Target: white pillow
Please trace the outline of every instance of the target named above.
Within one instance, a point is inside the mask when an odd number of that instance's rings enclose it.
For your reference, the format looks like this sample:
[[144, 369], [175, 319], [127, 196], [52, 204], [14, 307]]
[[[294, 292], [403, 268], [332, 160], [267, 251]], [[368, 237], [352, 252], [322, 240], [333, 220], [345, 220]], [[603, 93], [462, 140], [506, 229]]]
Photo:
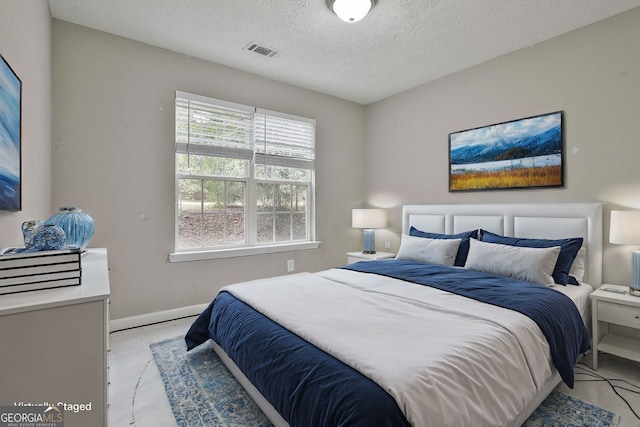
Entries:
[[429, 264], [435, 264], [453, 267], [459, 246], [462, 239], [434, 239], [411, 236], [404, 234], [402, 235], [401, 244], [396, 259]]
[[582, 282], [584, 278], [585, 270], [586, 247], [582, 247], [577, 253], [576, 257], [573, 262], [571, 268], [569, 275], [574, 277], [578, 282]]
[[552, 274], [560, 252], [560, 246], [545, 248], [520, 247], [479, 241], [475, 239], [470, 239], [470, 250], [465, 264], [465, 268], [509, 277], [550, 286], [555, 284]]

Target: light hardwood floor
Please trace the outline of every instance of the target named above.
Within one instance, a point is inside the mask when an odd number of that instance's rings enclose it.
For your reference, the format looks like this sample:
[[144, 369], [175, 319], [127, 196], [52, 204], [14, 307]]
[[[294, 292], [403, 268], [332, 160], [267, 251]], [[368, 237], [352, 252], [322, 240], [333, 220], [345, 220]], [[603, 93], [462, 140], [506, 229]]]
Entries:
[[[126, 426], [145, 427], [172, 427], [176, 425], [159, 373], [153, 360], [149, 344], [185, 334], [194, 318], [188, 318], [150, 326], [112, 333], [110, 337], [109, 366], [109, 399], [110, 405], [108, 411], [109, 426], [118, 427]], [[576, 387], [572, 390], [563, 384], [559, 386], [559, 390], [619, 414], [622, 419], [619, 427], [640, 427], [640, 419], [636, 418], [620, 397], [616, 395], [607, 382], [598, 380], [587, 372], [595, 372], [581, 364], [576, 368]], [[599, 360], [600, 369], [594, 373], [608, 378], [623, 379], [633, 383], [636, 391], [640, 391], [640, 363], [631, 362], [601, 353]], [[640, 395], [619, 389], [620, 394], [627, 399], [636, 413], [640, 416]], [[591, 358], [588, 354], [581, 363], [591, 367]]]

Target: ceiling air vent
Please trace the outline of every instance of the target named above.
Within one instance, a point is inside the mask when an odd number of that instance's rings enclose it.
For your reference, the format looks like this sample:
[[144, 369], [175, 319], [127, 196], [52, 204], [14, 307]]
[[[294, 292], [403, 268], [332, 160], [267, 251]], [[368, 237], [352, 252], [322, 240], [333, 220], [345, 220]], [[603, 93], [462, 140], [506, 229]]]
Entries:
[[278, 56], [281, 52], [273, 48], [262, 45], [252, 42], [250, 42], [244, 49], [270, 58]]

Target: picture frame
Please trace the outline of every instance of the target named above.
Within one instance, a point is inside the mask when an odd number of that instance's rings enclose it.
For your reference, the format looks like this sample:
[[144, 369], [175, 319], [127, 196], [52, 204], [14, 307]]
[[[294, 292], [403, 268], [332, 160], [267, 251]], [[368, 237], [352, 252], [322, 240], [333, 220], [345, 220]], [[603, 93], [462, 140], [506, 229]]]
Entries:
[[461, 131], [449, 133], [449, 192], [564, 187], [564, 138], [563, 111], [548, 113]]
[[22, 96], [22, 83], [20, 79], [2, 55], [0, 53], [0, 211], [20, 211], [22, 199], [21, 184], [21, 118]]

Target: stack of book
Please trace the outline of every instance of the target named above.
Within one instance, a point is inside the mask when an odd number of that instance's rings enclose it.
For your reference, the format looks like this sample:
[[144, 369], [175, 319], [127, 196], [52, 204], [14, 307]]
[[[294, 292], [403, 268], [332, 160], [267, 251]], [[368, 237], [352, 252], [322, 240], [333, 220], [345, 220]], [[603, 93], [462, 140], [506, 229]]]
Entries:
[[6, 253], [0, 254], [0, 295], [69, 286], [81, 285], [81, 252], [79, 248], [32, 252]]

